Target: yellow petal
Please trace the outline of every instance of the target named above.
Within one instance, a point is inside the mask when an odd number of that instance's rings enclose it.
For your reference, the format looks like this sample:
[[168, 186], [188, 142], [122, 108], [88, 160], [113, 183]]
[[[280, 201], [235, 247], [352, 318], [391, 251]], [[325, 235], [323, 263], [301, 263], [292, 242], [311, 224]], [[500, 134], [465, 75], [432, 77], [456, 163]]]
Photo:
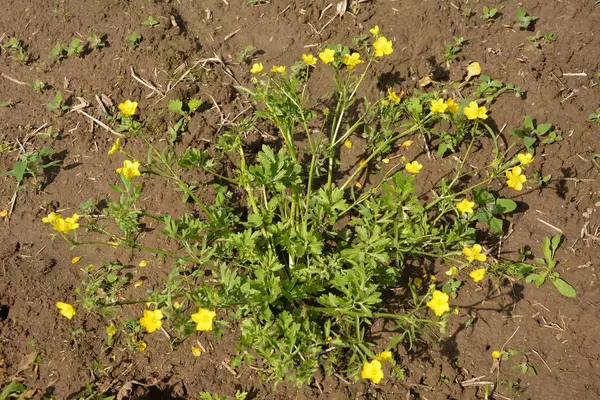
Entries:
[[501, 351], [496, 350], [492, 352], [492, 357], [495, 359], [499, 359], [501, 355]]
[[356, 188], [360, 189], [362, 188], [362, 184], [360, 182], [356, 182], [355, 185]]
[[81, 259], [83, 257], [79, 256], [75, 256], [77, 257], [73, 257], [71, 261], [72, 264], [74, 264], [78, 263]]
[[202, 351], [202, 349], [198, 347], [192, 346], [191, 350], [193, 355], [196, 357], [199, 357], [201, 355]]
[[6, 217], [8, 214], [8, 210], [4, 209], [0, 211], [0, 217]]
[[478, 62], [474, 62], [470, 64], [469, 65], [467, 69], [468, 73], [467, 78], [468, 79], [474, 76], [477, 76], [481, 74], [481, 67], [479, 63]]
[[142, 268], [146, 267], [149, 263], [147, 260], [141, 260], [138, 265], [141, 269]]
[[385, 158], [383, 160], [382, 158], [382, 162], [385, 164], [388, 164], [390, 162], [389, 158]]
[[425, 76], [424, 79], [423, 77], [419, 83], [420, 88], [421, 87], [425, 87], [429, 85], [434, 82], [431, 78], [430, 76]]
[[401, 147], [403, 147], [407, 148], [411, 146], [414, 142], [411, 140], [407, 140], [402, 143], [401, 142]]
[[344, 146], [348, 148], [348, 149], [352, 149], [353, 145], [353, 143], [348, 139], [346, 139], [344, 143]]
[[140, 280], [141, 281], [136, 282], [134, 285], [135, 288], [137, 288], [143, 285], [144, 281]]
[[139, 351], [145, 351], [147, 348], [147, 343], [144, 341], [139, 341], [137, 345]]

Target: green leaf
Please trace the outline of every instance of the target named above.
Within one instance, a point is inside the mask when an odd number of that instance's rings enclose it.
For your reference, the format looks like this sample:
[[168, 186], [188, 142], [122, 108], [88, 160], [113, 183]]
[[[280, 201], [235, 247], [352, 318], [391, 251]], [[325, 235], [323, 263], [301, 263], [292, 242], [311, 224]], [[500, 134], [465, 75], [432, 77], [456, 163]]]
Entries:
[[494, 203], [495, 199], [495, 198], [493, 194], [483, 189], [475, 189], [473, 192], [474, 199], [477, 204], [484, 205], [490, 204]]
[[493, 229], [496, 234], [502, 234], [503, 232], [503, 222], [501, 219], [493, 217], [489, 222], [490, 228]]
[[19, 185], [22, 182], [27, 168], [27, 164], [25, 162], [17, 161], [13, 166], [12, 175], [14, 175]]
[[523, 126], [525, 130], [529, 131], [533, 131], [535, 128], [532, 117], [528, 115], [524, 117], [524, 122]]
[[551, 280], [554, 285], [561, 294], [566, 297], [572, 298], [576, 297], [576, 290], [568, 283], [562, 279], [558, 277], [556, 278], [551, 279]]
[[502, 214], [510, 213], [510, 212], [514, 211], [517, 207], [517, 206], [516, 202], [512, 201], [513, 200], [502, 198], [498, 198], [500, 199], [496, 199], [496, 207], [497, 213]]
[[9, 399], [10, 396], [11, 398], [11, 394], [18, 394], [23, 392], [27, 389], [26, 386], [21, 383], [17, 381], [11, 381], [2, 391], [0, 394], [0, 400], [5, 400]]
[[202, 100], [198, 99], [191, 99], [188, 103], [188, 107], [191, 113], [195, 111], [203, 104]]
[[185, 113], [183, 110], [183, 102], [177, 99], [173, 99], [168, 101], [168, 107], [169, 111], [183, 115], [185, 115]]

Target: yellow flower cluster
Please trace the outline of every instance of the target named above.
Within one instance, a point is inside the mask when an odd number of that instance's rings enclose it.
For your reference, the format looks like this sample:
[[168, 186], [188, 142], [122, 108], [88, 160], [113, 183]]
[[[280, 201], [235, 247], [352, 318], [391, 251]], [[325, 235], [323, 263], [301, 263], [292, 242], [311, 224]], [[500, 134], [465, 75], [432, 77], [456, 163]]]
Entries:
[[443, 114], [447, 112], [456, 113], [458, 112], [459, 108], [458, 104], [452, 99], [445, 100], [441, 98], [437, 99], [431, 101], [431, 106], [430, 108], [431, 112]]
[[80, 227], [78, 223], [79, 218], [78, 214], [74, 214], [70, 217], [62, 218], [62, 215], [54, 212], [52, 212], [46, 217], [42, 218], [42, 222], [52, 225], [54, 229], [59, 232], [67, 233]]
[[371, 380], [373, 383], [378, 384], [384, 378], [384, 374], [382, 368], [382, 361], [386, 361], [392, 359], [392, 352], [388, 350], [377, 354], [373, 360], [369, 362], [364, 362], [362, 367], [361, 374], [361, 378]]

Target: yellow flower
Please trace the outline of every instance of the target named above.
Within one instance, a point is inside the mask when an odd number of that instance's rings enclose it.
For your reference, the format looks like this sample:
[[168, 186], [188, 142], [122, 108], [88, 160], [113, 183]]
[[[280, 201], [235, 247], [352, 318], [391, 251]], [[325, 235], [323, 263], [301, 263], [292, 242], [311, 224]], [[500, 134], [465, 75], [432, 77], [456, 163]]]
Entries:
[[367, 162], [363, 159], [362, 159], [360, 160], [359, 161], [359, 165], [360, 167], [364, 167], [364, 166], [366, 163]]
[[420, 80], [419, 85], [421, 87], [425, 87], [435, 82], [436, 81], [432, 80], [430, 76], [426, 76]]
[[283, 75], [287, 74], [286, 73], [286, 66], [274, 66], [271, 68], [271, 72], [274, 73], [279, 73]]
[[319, 57], [323, 63], [328, 64], [333, 61], [334, 61], [335, 51], [332, 49], [324, 49], [323, 51], [319, 53]]
[[448, 111], [452, 113], [457, 113], [459, 109], [459, 107], [457, 103], [452, 99], [447, 99], [445, 104], [446, 106], [447, 111]]
[[527, 181], [526, 176], [522, 174], [522, 170], [520, 166], [516, 166], [511, 169], [505, 172], [507, 179], [507, 186], [514, 189], [518, 191], [522, 190], [523, 184]]
[[353, 145], [353, 143], [348, 139], [347, 138], [344, 142], [344, 146], [348, 148], [348, 149], [352, 149]]
[[135, 177], [141, 176], [140, 172], [139, 171], [140, 163], [137, 161], [133, 162], [129, 160], [125, 160], [123, 164], [123, 167], [116, 170], [117, 173], [128, 179]]
[[143, 285], [144, 281], [142, 280], [139, 281], [134, 284], [134, 288], [137, 288]]
[[137, 343], [138, 350], [142, 352], [146, 350], [147, 348], [147, 343], [144, 341], [142, 340]]
[[518, 154], [517, 157], [521, 165], [526, 165], [531, 163], [534, 161], [534, 157], [530, 153], [526, 153], [524, 154]]
[[206, 309], [200, 308], [197, 313], [191, 315], [192, 321], [196, 323], [196, 331], [212, 331], [212, 321], [216, 314], [214, 311], [210, 311]]
[[441, 316], [446, 312], [450, 311], [448, 302], [449, 298], [448, 294], [442, 292], [437, 290], [432, 294], [432, 299], [428, 302], [426, 304], [429, 308], [433, 310], [434, 314], [437, 316]]
[[138, 265], [138, 267], [142, 268], [146, 267], [149, 263], [147, 260], [141, 260]]
[[108, 155], [112, 155], [120, 151], [121, 151], [121, 147], [120, 138], [117, 138], [113, 144], [110, 150], [108, 151]]
[[57, 232], [67, 233], [80, 227], [77, 221], [78, 221], [79, 217], [77, 214], [73, 214], [72, 216], [64, 219], [59, 217], [54, 221], [53, 226], [54, 230], [59, 231]]
[[481, 269], [477, 269], [471, 272], [469, 275], [473, 280], [473, 282], [478, 282], [484, 279], [486, 270], [484, 269], [486, 268], [479, 268]]
[[456, 266], [452, 266], [448, 271], [445, 271], [445, 274], [449, 276], [455, 276], [459, 274], [459, 270]]
[[362, 184], [361, 183], [357, 181], [356, 183], [355, 181], [355, 186], [357, 189], [361, 189], [362, 188]]
[[132, 116], [135, 114], [138, 104], [139, 103], [129, 100], [124, 101], [126, 102], [121, 103], [118, 105], [118, 109], [122, 112], [123, 115], [128, 116]]
[[195, 357], [199, 357], [201, 355], [202, 351], [203, 350], [199, 347], [192, 346], [191, 349], [192, 353]]
[[4, 209], [0, 211], [0, 217], [6, 217], [8, 214], [8, 210]]
[[81, 259], [83, 257], [79, 256], [75, 256], [77, 257], [73, 257], [71, 261], [72, 264], [74, 264], [78, 263]]
[[387, 350], [389, 351], [384, 351], [376, 355], [376, 359], [380, 361], [386, 361], [392, 359], [393, 356], [391, 351]]
[[56, 212], [52, 212], [46, 217], [42, 218], [42, 222], [45, 223], [50, 224], [54, 224], [56, 221], [57, 220], [62, 218], [61, 214], [55, 213]]
[[401, 147], [403, 147], [407, 148], [411, 146], [414, 142], [411, 140], [407, 140], [401, 143]]
[[380, 30], [378, 25], [375, 25], [374, 27], [369, 30], [370, 33], [376, 36], [378, 35]]
[[377, 384], [385, 377], [382, 370], [382, 366], [380, 361], [375, 359], [370, 362], [364, 362], [361, 373], [361, 378], [370, 380], [374, 383]]
[[405, 167], [406, 171], [413, 174], [418, 174], [423, 167], [423, 165], [419, 163], [419, 162], [415, 160], [415, 161], [406, 164]]
[[479, 63], [478, 62], [474, 62], [470, 64], [469, 65], [467, 69], [468, 74], [466, 80], [469, 80], [471, 77], [480, 75], [481, 73], [481, 67]]
[[463, 214], [461, 215], [467, 214], [471, 214], [474, 212], [473, 207], [476, 206], [474, 202], [469, 201], [465, 198], [460, 202], [456, 205], [456, 208]]
[[161, 319], [163, 318], [163, 314], [161, 310], [144, 310], [144, 315], [139, 321], [141, 326], [145, 328], [148, 333], [151, 333], [161, 328], [162, 324]]
[[499, 359], [501, 355], [501, 351], [496, 350], [494, 351], [493, 351], [491, 355], [492, 355], [492, 358], [497, 359]]
[[314, 66], [317, 62], [317, 58], [314, 55], [310, 54], [302, 54], [302, 60], [308, 65]]
[[117, 331], [116, 327], [115, 327], [114, 323], [111, 323], [111, 324], [105, 327], [106, 332], [108, 337], [112, 337], [116, 335]]
[[353, 68], [358, 65], [364, 63], [364, 61], [360, 59], [360, 54], [355, 52], [351, 54], [345, 54], [342, 58], [342, 63], [350, 67], [351, 68]]
[[389, 158], [386, 158], [382, 159], [382, 161], [384, 164], [388, 164], [390, 161], [390, 159]]
[[474, 120], [479, 119], [484, 120], [488, 118], [487, 113], [486, 115], [487, 110], [485, 106], [479, 107], [478, 104], [474, 101], [473, 101], [464, 109], [464, 113], [466, 117], [470, 120]]
[[468, 261], [471, 262], [475, 260], [483, 262], [486, 261], [486, 255], [481, 253], [482, 249], [482, 246], [478, 244], [474, 244], [472, 248], [466, 248], [468, 247], [463, 248], [463, 253]]
[[251, 68], [250, 71], [252, 74], [257, 74], [262, 72], [264, 68], [264, 65], [261, 63], [254, 63]]
[[385, 55], [389, 55], [392, 54], [393, 50], [393, 43], [385, 38], [384, 36], [380, 36], [373, 44], [373, 48], [374, 46], [375, 51], [374, 55], [377, 57], [381, 57]]
[[70, 304], [62, 302], [56, 302], [56, 306], [59, 310], [59, 313], [68, 319], [71, 320], [77, 313], [74, 307]]
[[181, 303], [177, 301], [176, 300], [173, 304], [173, 306], [175, 309], [179, 309], [181, 307]]
[[432, 100], [430, 110], [435, 113], [444, 113], [448, 110], [448, 106], [444, 100], [445, 99], [439, 98], [441, 99]]
[[396, 94], [391, 88], [388, 88], [388, 97], [387, 95], [388, 100], [389, 100], [397, 104], [399, 104], [400, 103], [403, 92], [400, 93], [400, 95]]

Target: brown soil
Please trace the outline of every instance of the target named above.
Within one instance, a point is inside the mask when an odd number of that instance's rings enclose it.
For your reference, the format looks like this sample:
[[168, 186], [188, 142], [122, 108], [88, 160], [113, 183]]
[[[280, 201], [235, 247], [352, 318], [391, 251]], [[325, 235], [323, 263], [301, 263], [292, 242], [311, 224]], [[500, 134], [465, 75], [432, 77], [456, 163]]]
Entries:
[[[201, 390], [232, 396], [236, 389], [248, 391], [251, 399], [376, 399], [462, 399], [485, 398], [481, 385], [462, 387], [459, 382], [483, 375], [482, 381], [506, 380], [515, 383], [522, 399], [600, 398], [600, 296], [597, 272], [598, 237], [581, 235], [584, 224], [592, 234], [600, 226], [597, 171], [591, 161], [599, 146], [600, 124], [587, 122], [587, 116], [600, 106], [600, 88], [590, 80], [600, 71], [600, 7], [591, 0], [551, 2], [523, 0], [523, 8], [539, 18], [534, 30], [557, 35], [557, 41], [535, 50], [526, 38], [530, 33], [510, 28], [518, 1], [506, 0], [502, 18], [489, 25], [479, 18], [482, 2], [365, 1], [355, 17], [348, 13], [317, 33], [332, 16], [336, 5], [319, 18], [328, 1], [278, 2], [249, 7], [244, 0], [166, 1], [124, 0], [5, 0], [0, 19], [0, 37], [16, 36], [25, 42], [33, 59], [27, 66], [17, 62], [5, 51], [0, 58], [0, 103], [13, 100], [15, 107], [0, 107], [1, 139], [36, 150], [49, 143], [61, 161], [40, 195], [32, 187], [19, 192], [12, 217], [0, 223], [0, 383], [16, 374], [30, 387], [58, 399], [71, 398], [89, 383], [98, 388], [118, 388], [131, 379], [151, 386], [145, 389], [137, 384], [135, 398], [196, 398]], [[65, 320], [56, 316], [55, 301], [76, 299], [73, 290], [81, 282], [81, 266], [109, 259], [136, 266], [143, 254], [89, 247], [70, 252], [62, 240], [51, 241], [40, 220], [50, 208], [71, 211], [87, 198], [100, 200], [112, 194], [108, 184], [115, 182], [116, 161], [106, 156], [114, 137], [75, 112], [58, 118], [45, 107], [58, 89], [75, 104], [78, 96], [93, 102], [94, 96], [104, 93], [117, 103], [125, 98], [140, 99], [142, 115], [154, 116], [167, 105], [147, 96], [152, 92], [131, 78], [131, 71], [165, 88], [198, 59], [220, 55], [241, 85], [249, 82], [248, 65], [238, 65], [234, 54], [250, 44], [260, 50], [256, 58], [266, 65], [293, 63], [309, 44], [346, 43], [377, 23], [394, 43], [396, 52], [376, 67], [376, 74], [386, 73], [397, 89], [412, 89], [425, 74], [443, 80], [461, 78], [469, 61], [479, 61], [487, 75], [520, 86], [527, 94], [523, 101], [504, 95], [491, 108], [494, 122], [507, 130], [520, 127], [525, 113], [555, 124], [566, 140], [546, 147], [537, 157], [535, 168], [554, 177], [546, 189], [535, 189], [513, 196], [527, 210], [511, 217], [513, 232], [503, 243], [502, 256], [514, 259], [519, 247], [529, 245], [538, 252], [542, 238], [556, 233], [550, 224], [564, 231], [565, 241], [558, 253], [558, 272], [578, 290], [577, 299], [562, 298], [549, 282], [538, 289], [532, 284], [487, 281], [464, 287], [458, 301], [462, 311], [448, 328], [446, 342], [401, 356], [408, 375], [405, 380], [388, 378], [378, 385], [342, 381], [336, 377], [318, 378], [314, 385], [299, 389], [282, 383], [276, 390], [261, 381], [255, 371], [243, 366], [236, 377], [221, 363], [235, 355], [236, 332], [229, 332], [218, 344], [207, 334], [200, 338], [209, 352], [196, 359], [185, 345], [172, 351], [158, 338], [149, 338], [148, 351], [134, 353], [117, 349], [108, 354], [103, 351], [104, 322], [92, 315], [83, 315], [66, 324], [72, 331], [82, 328], [87, 333], [72, 335], [65, 327]], [[233, 86], [238, 84], [217, 65], [208, 70], [198, 67], [167, 96], [180, 99], [197, 93], [210, 105], [193, 119], [183, 145], [213, 139], [222, 117], [208, 96], [212, 96], [224, 114], [232, 118], [245, 108]], [[52, 65], [46, 56], [57, 41], [65, 43], [78, 36], [84, 39], [92, 32], [107, 34], [109, 47]], [[177, 193], [156, 185], [146, 188], [144, 201], [152, 208], [184, 208]], [[453, 64], [440, 63], [442, 46], [460, 35], [469, 40]], [[492, 374], [490, 351], [499, 348], [511, 337], [507, 347], [521, 352]], [[4, 176], [0, 189], [0, 208], [6, 208], [14, 193], [14, 178]], [[27, 135], [46, 122], [62, 134], [54, 140]], [[53, 87], [42, 95], [5, 77], [29, 83], [39, 78]], [[19, 148], [0, 152], [0, 171], [10, 171]], [[155, 262], [153, 269], [135, 272], [152, 280], [162, 279], [168, 268]], [[128, 49], [123, 43], [133, 30], [144, 35], [138, 50]], [[512, 365], [525, 360], [537, 370], [535, 377], [510, 369]], [[32, 353], [41, 354], [35, 369], [21, 363]], [[140, 24], [152, 14], [161, 24], [153, 28]], [[165, 131], [163, 117], [154, 117], [155, 132]], [[317, 71], [313, 85], [317, 88], [329, 78]], [[508, 399], [516, 396], [504, 382], [501, 392]], [[423, 152], [422, 145], [408, 149], [409, 158]], [[139, 142], [132, 147], [142, 159], [146, 150]], [[377, 92], [375, 78], [366, 84], [368, 92]], [[477, 14], [467, 19], [463, 11], [470, 6]], [[429, 176], [436, 177], [435, 163], [429, 163]], [[468, 312], [475, 322], [464, 330]], [[72, 256], [84, 257], [78, 265], [71, 264]], [[576, 72], [587, 72], [587, 77], [567, 75]], [[87, 112], [100, 115], [92, 106]]]

